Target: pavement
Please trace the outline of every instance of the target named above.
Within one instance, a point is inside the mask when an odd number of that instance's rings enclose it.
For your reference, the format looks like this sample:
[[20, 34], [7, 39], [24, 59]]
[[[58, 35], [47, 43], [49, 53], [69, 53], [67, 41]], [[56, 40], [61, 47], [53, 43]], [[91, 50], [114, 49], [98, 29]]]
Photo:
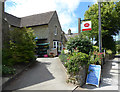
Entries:
[[119, 85], [120, 81], [118, 80], [120, 76], [120, 54], [113, 59], [107, 61], [104, 65], [102, 71], [102, 81], [100, 83], [99, 87], [98, 87], [91, 85], [86, 84], [81, 87], [77, 87], [76, 85], [68, 84], [66, 83], [67, 77], [66, 71], [58, 57], [52, 58], [37, 58], [37, 60], [38, 62], [32, 66], [27, 70], [25, 71], [8, 85], [8, 86], [5, 87], [4, 90], [14, 90], [14, 92], [18, 92], [22, 90], [71, 90], [73, 92], [97, 92], [101, 91], [104, 92], [118, 92], [118, 89], [120, 92], [120, 83]]
[[58, 57], [54, 57], [56, 58], [37, 58], [37, 60], [38, 62], [32, 66], [28, 68], [28, 71], [27, 69], [19, 76], [5, 87], [3, 90], [12, 90], [16, 91], [23, 90], [74, 90], [76, 87], [76, 85], [68, 84], [66, 83], [67, 77], [66, 71]]
[[[100, 83], [99, 87], [98, 87], [91, 85], [86, 84], [82, 86], [82, 90], [88, 90], [84, 92], [90, 92], [88, 91], [92, 92], [96, 92], [97, 89], [97, 91], [100, 90], [103, 92], [104, 90], [106, 92], [108, 89], [110, 91], [111, 89], [111, 92], [118, 92], [118, 89], [120, 92], [120, 84], [118, 83], [120, 83], [119, 79], [120, 75], [120, 55], [116, 55], [118, 56], [115, 56], [115, 58], [107, 61], [104, 65], [102, 71], [102, 81]], [[80, 89], [78, 88], [75, 90], [81, 90], [81, 87]]]

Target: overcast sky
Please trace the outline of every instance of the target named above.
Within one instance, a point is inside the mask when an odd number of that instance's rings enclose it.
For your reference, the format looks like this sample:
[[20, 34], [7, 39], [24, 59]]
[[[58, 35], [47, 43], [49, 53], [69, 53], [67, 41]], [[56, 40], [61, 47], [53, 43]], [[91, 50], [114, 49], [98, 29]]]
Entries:
[[88, 4], [89, 6], [91, 5], [97, 2], [95, 1], [97, 0], [7, 0], [5, 3], [5, 11], [9, 13], [18, 17], [20, 17], [36, 14], [52, 11], [56, 10], [59, 18], [60, 23], [62, 27], [62, 30], [67, 33], [68, 29], [71, 29], [73, 33], [79, 32], [78, 31], [78, 19], [79, 17], [83, 19], [84, 19], [84, 14], [87, 9], [88, 11]]

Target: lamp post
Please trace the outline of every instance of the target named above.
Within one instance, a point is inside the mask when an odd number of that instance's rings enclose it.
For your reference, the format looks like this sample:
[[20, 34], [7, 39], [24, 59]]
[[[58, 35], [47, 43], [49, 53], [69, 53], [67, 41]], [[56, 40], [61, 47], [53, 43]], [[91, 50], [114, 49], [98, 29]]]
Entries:
[[101, 31], [101, 4], [102, 3], [98, 2], [98, 9], [99, 13], [98, 11], [99, 19], [99, 24], [98, 22], [99, 28], [99, 52], [103, 52], [101, 51], [102, 49], [102, 44]]

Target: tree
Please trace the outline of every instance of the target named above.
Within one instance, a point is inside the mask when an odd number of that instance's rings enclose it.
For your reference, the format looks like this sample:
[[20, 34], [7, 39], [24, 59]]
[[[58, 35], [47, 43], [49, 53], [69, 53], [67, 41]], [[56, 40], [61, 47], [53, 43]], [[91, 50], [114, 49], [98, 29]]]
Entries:
[[86, 37], [84, 34], [80, 34], [80, 35], [73, 38], [69, 38], [71, 39], [67, 42], [67, 48], [72, 51], [74, 51], [72, 50], [77, 48], [77, 50], [80, 50], [78, 51], [84, 53], [89, 54], [89, 53], [92, 49], [92, 45], [91, 41], [87, 38]]
[[[120, 19], [119, 17], [120, 15], [117, 13], [119, 13], [120, 5], [118, 3], [110, 2], [102, 2], [104, 3], [100, 3], [102, 4], [101, 11], [101, 27], [102, 31], [101, 29], [102, 33], [102, 44], [104, 48], [113, 50], [114, 52], [115, 50], [115, 46], [114, 41], [112, 36], [115, 35], [117, 35], [120, 29], [119, 24]], [[84, 17], [85, 15], [85, 19], [91, 19], [92, 23], [92, 31], [89, 31], [85, 33], [90, 35], [86, 35], [90, 37], [88, 38], [95, 38], [96, 42], [97, 40], [97, 46], [98, 44], [98, 4], [95, 4], [93, 5], [89, 8], [90, 9], [86, 11]], [[108, 43], [109, 45], [109, 46], [107, 45]]]

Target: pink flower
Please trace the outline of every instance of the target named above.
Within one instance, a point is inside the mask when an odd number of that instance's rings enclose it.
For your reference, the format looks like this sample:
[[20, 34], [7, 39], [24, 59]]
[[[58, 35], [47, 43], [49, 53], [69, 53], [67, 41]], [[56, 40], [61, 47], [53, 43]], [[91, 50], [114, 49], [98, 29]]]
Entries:
[[100, 55], [100, 53], [97, 54]]

